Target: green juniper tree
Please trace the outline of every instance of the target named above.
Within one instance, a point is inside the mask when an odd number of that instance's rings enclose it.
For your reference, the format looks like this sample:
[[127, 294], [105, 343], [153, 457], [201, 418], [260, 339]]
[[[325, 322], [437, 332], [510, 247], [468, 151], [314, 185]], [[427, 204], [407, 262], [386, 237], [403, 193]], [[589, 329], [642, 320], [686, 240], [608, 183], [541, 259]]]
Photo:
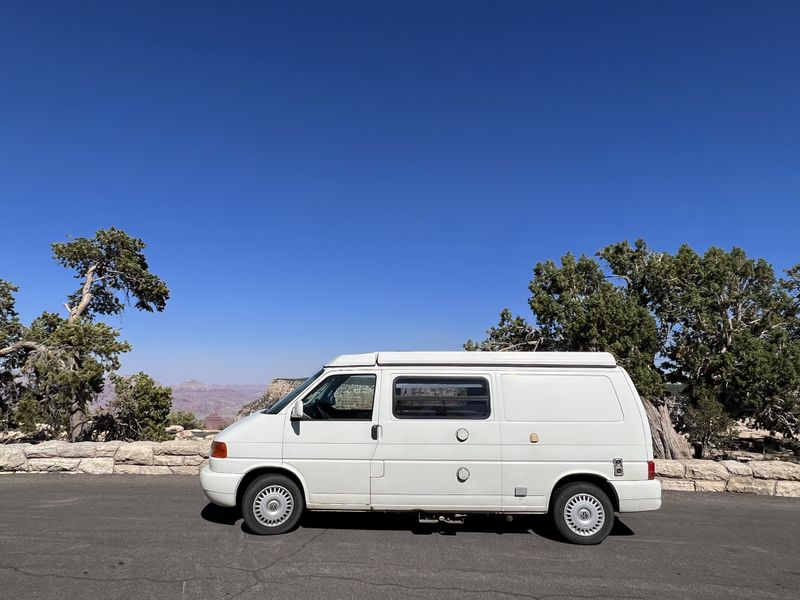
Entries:
[[162, 441], [169, 438], [165, 431], [172, 406], [172, 389], [166, 386], [160, 386], [147, 374], [141, 372], [128, 377], [111, 374], [111, 381], [115, 389], [115, 397], [109, 405], [109, 410], [114, 424], [107, 439], [140, 440]]
[[183, 427], [185, 429], [203, 429], [203, 424], [192, 411], [185, 411], [179, 410], [169, 413], [167, 420], [167, 425], [175, 425]]
[[88, 406], [103, 387], [104, 375], [119, 368], [119, 355], [131, 349], [127, 343], [118, 339], [119, 332], [105, 323], [97, 321], [95, 317], [120, 314], [130, 302], [138, 309], [151, 312], [163, 310], [170, 294], [164, 282], [150, 271], [144, 253], [145, 243], [119, 229], [98, 230], [94, 237], [53, 244], [53, 255], [59, 263], [74, 271], [81, 284], [64, 305], [67, 311], [66, 318], [46, 311], [26, 328], [20, 325], [13, 310], [13, 287], [3, 281], [0, 291], [0, 382], [12, 380], [14, 392], [4, 391], [4, 398], [19, 397], [22, 421], [43, 419], [45, 423], [65, 427], [71, 440], [83, 439], [88, 433], [87, 420]]
[[0, 427], [7, 429], [10, 424], [11, 412], [20, 400], [20, 389], [17, 379], [17, 374], [24, 363], [26, 353], [31, 350], [28, 348], [21, 348], [16, 351], [3, 352], [5, 348], [17, 347], [23, 336], [25, 329], [20, 322], [16, 311], [14, 294], [18, 289], [8, 282], [0, 279], [0, 419], [2, 423]]
[[685, 244], [673, 255], [653, 252], [640, 240], [633, 249], [624, 242], [604, 249], [599, 255], [608, 261], [611, 271], [624, 279], [657, 321], [660, 333], [659, 367], [668, 381], [686, 385], [683, 392], [693, 407], [708, 394], [734, 418], [750, 417], [756, 424], [792, 437], [798, 434], [800, 375], [800, 319], [793, 277], [800, 269], [790, 269], [786, 280], [777, 279], [772, 266], [766, 260], [749, 258], [742, 249], [724, 250], [712, 247], [701, 256]]

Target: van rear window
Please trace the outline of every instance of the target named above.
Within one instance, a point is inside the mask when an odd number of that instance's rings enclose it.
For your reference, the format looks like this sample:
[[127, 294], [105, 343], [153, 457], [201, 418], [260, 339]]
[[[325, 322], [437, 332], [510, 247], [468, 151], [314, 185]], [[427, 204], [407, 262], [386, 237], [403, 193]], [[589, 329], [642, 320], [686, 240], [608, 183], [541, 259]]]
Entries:
[[393, 415], [398, 418], [425, 419], [487, 419], [491, 413], [488, 381], [482, 378], [413, 377], [400, 377], [394, 380], [393, 393]]

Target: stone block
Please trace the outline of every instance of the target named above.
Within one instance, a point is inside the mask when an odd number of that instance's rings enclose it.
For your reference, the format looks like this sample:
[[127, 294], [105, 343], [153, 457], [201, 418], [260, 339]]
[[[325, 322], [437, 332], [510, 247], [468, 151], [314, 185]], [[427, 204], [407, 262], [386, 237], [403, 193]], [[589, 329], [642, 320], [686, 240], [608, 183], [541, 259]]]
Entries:
[[133, 474], [137, 475], [141, 473], [141, 466], [128, 464], [115, 464], [113, 468], [113, 474]]
[[95, 456], [99, 458], [100, 457], [109, 457], [113, 458], [120, 446], [121, 446], [126, 442], [118, 441], [111, 441], [109, 442], [100, 442], [96, 443], [96, 451]]
[[28, 467], [29, 471], [48, 472], [67, 472], [74, 471], [78, 466], [80, 459], [76, 458], [61, 458], [56, 457], [52, 458], [28, 458]]
[[685, 477], [686, 469], [684, 462], [677, 460], [658, 459], [654, 461], [655, 463], [655, 473], [657, 477], [683, 478]]
[[174, 466], [170, 468], [173, 474], [184, 475], [197, 475], [199, 472], [199, 466]]
[[76, 458], [90, 458], [95, 457], [98, 444], [93, 442], [78, 442], [74, 443], [65, 443], [58, 448], [59, 457]]
[[91, 474], [111, 474], [114, 470], [114, 458], [105, 457], [103, 458], [85, 458], [81, 460], [77, 468], [77, 472]]
[[28, 460], [25, 453], [25, 445], [16, 445], [0, 446], [0, 472], [24, 471], [28, 471]]
[[140, 473], [143, 475], [168, 475], [172, 474], [171, 467], [167, 466], [142, 466]]
[[118, 464], [153, 465], [154, 454], [152, 445], [146, 442], [134, 442], [121, 445], [116, 452], [114, 456], [114, 461]]
[[792, 497], [796, 497], [800, 498], [800, 482], [790, 481], [778, 481], [776, 485], [775, 494], [777, 496]]
[[713, 480], [709, 481], [699, 480], [695, 480], [695, 491], [702, 492], [725, 492], [727, 482], [723, 480]]
[[774, 495], [775, 491], [775, 481], [771, 480], [758, 479], [742, 476], [733, 476], [728, 480], [726, 489], [728, 492], [745, 493], [753, 493], [763, 495]]
[[709, 460], [685, 460], [686, 468], [686, 477], [690, 479], [710, 481], [725, 481], [731, 476], [727, 468], [719, 463]]
[[175, 455], [179, 456], [188, 455], [198, 455], [201, 449], [199, 443], [195, 441], [183, 440], [174, 440], [161, 443], [154, 447], [154, 455]]
[[199, 466], [208, 463], [206, 459], [199, 455], [195, 455], [191, 456], [186, 456], [182, 457], [183, 459], [183, 465], [190, 466]]
[[782, 461], [754, 461], [750, 463], [755, 478], [762, 479], [787, 480], [800, 481], [800, 465]]
[[205, 458], [209, 457], [211, 445], [211, 441], [201, 441], [199, 444], [197, 454]]
[[730, 473], [734, 475], [747, 476], [752, 476], [752, 468], [748, 464], [744, 463], [734, 460], [722, 460], [719, 464], [723, 465]]
[[62, 447], [63, 446], [68, 444], [68, 442], [53, 440], [55, 441], [49, 441], [38, 444], [31, 444], [27, 446], [25, 451], [28, 458], [53, 458], [58, 457]]
[[661, 479], [662, 490], [673, 491], [695, 491], [695, 481], [676, 479], [665, 478], [667, 479]]
[[184, 459], [187, 458], [183, 456], [163, 455], [155, 455], [153, 464], [156, 466], [180, 466], [184, 464]]

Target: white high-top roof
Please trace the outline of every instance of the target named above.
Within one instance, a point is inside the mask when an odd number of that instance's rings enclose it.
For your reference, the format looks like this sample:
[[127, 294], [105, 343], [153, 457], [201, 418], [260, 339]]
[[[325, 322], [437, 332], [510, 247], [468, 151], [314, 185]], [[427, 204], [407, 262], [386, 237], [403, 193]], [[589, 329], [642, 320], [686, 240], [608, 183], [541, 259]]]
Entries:
[[612, 354], [605, 352], [478, 352], [457, 351], [453, 352], [378, 352], [359, 354], [341, 355], [326, 363], [325, 367], [390, 366], [436, 365], [441, 366], [516, 366], [579, 367], [615, 367], [616, 361]]

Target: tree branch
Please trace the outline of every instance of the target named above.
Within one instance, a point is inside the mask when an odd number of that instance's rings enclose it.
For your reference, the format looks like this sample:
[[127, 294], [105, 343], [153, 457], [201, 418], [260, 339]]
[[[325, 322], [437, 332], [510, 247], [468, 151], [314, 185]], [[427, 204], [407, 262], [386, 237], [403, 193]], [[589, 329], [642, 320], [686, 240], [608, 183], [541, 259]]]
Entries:
[[0, 358], [22, 349], [26, 349], [39, 352], [43, 352], [47, 349], [44, 345], [37, 342], [29, 341], [19, 341], [0, 349]]
[[71, 324], [75, 322], [85, 311], [91, 301], [92, 297], [91, 289], [94, 278], [94, 273], [98, 265], [95, 264], [90, 266], [85, 275], [86, 278], [81, 293], [81, 298], [77, 305], [71, 309], [68, 321]]

